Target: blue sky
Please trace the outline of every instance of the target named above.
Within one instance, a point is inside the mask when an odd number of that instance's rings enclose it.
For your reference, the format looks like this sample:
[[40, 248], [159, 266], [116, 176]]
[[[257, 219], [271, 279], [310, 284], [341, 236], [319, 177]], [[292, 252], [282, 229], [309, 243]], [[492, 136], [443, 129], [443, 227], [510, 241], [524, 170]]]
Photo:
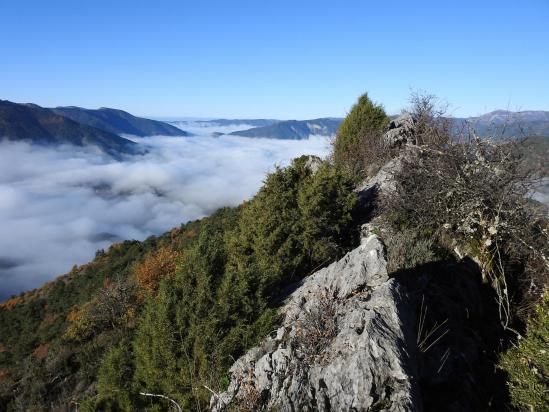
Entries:
[[549, 110], [549, 0], [339, 1], [154, 1], [55, 1], [0, 0], [0, 98], [21, 102], [34, 102], [43, 106], [76, 105], [93, 108], [103, 106], [122, 108], [138, 115], [163, 116], [306, 118], [343, 115], [364, 90], [393, 113], [405, 106], [411, 89], [429, 91], [449, 101], [454, 115], [473, 115], [499, 108]]

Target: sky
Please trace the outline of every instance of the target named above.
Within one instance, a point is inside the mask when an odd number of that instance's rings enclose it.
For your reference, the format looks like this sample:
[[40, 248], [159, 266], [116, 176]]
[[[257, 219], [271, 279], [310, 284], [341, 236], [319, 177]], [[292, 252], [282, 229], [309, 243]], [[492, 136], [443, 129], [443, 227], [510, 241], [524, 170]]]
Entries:
[[20, 102], [32, 102], [45, 106], [75, 105], [92, 108], [105, 106], [124, 109], [138, 115], [157, 117], [226, 117], [300, 119], [328, 116], [343, 116], [361, 93], [366, 92], [392, 114], [405, 107], [411, 90], [425, 90], [449, 102], [453, 116], [475, 115], [499, 108], [515, 110], [549, 110], [549, 0], [345, 1], [238, 1], [148, 1], [0, 0], [0, 98]]

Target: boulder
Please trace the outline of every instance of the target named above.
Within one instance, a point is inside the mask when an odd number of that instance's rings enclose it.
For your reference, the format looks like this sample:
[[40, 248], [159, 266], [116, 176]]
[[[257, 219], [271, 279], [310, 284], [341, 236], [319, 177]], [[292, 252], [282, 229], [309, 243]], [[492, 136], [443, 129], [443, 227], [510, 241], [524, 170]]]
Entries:
[[388, 130], [383, 136], [383, 140], [386, 145], [390, 147], [398, 147], [407, 144], [416, 144], [415, 131], [415, 120], [411, 114], [407, 112], [405, 112], [390, 122]]

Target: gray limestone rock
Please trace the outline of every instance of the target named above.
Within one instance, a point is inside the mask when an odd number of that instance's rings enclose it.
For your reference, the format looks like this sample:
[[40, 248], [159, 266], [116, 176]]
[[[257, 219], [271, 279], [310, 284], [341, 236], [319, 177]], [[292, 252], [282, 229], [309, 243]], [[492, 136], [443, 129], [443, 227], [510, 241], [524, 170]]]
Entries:
[[309, 411], [420, 411], [422, 407], [415, 376], [416, 346], [414, 331], [409, 329], [414, 323], [415, 310], [410, 305], [405, 288], [387, 275], [384, 245], [376, 235], [366, 232], [360, 245], [340, 260], [304, 279], [299, 286], [287, 299], [281, 310], [284, 317], [281, 327], [259, 346], [250, 350], [230, 368], [230, 384], [227, 391], [211, 397], [212, 411], [224, 411], [230, 406], [253, 410]]
[[388, 131], [384, 134], [383, 139], [386, 145], [390, 147], [400, 146], [404, 144], [416, 144], [415, 133], [415, 121], [413, 117], [410, 113], [405, 112], [390, 122]]

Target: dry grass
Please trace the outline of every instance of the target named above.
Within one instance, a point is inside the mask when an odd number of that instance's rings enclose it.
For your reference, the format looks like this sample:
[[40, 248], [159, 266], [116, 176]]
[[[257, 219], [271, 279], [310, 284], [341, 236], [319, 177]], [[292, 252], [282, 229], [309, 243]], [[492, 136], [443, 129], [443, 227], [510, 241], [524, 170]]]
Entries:
[[293, 344], [299, 358], [304, 366], [309, 366], [315, 363], [326, 363], [329, 359], [324, 351], [336, 336], [338, 332], [336, 316], [336, 303], [334, 299], [330, 297], [328, 291], [324, 290], [318, 290], [313, 292], [311, 298], [319, 302], [311, 308], [305, 310], [297, 321], [295, 339]]

